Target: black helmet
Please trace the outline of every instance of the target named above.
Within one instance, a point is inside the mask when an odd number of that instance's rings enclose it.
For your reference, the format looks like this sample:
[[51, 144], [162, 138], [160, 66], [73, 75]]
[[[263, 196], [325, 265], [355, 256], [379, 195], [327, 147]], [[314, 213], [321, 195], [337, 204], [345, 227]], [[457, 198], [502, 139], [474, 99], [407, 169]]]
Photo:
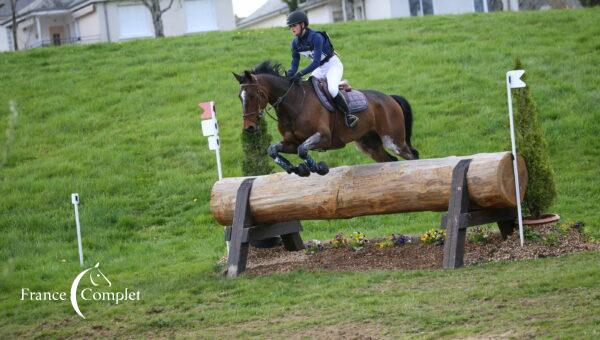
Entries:
[[305, 22], [306, 26], [308, 26], [309, 22], [307, 15], [303, 12], [299, 11], [295, 11], [291, 13], [290, 13], [287, 18], [287, 24], [288, 26], [297, 24], [303, 22]]

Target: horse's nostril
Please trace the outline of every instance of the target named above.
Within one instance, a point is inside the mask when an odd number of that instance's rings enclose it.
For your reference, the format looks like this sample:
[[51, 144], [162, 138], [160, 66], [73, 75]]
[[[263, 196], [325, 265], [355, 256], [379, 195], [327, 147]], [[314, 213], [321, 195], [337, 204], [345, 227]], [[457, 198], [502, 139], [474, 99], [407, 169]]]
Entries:
[[247, 132], [251, 133], [255, 132], [256, 129], [255, 126], [251, 125], [252, 126], [248, 126], [246, 129]]

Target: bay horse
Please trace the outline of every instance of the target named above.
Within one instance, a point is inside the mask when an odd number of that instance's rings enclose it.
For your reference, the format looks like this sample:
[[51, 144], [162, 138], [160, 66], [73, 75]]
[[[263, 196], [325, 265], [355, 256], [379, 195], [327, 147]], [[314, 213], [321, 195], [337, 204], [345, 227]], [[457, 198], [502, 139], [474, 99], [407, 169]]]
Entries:
[[[322, 151], [342, 148], [348, 143], [355, 141], [358, 148], [377, 162], [397, 161], [397, 158], [389, 154], [385, 148], [407, 160], [418, 159], [419, 153], [410, 143], [413, 120], [411, 106], [404, 97], [393, 95], [388, 95], [372, 90], [360, 90], [367, 96], [368, 106], [365, 110], [355, 113], [359, 118], [358, 124], [353, 128], [346, 127], [342, 112], [330, 112], [321, 104], [310, 82], [292, 82], [282, 75], [281, 65], [265, 61], [250, 71], [246, 70], [240, 75], [233, 73], [240, 85], [239, 97], [242, 104], [244, 130], [250, 133], [258, 131], [260, 120], [269, 104], [275, 109], [278, 123], [278, 129], [283, 138], [280, 142], [270, 145], [267, 151], [270, 157], [288, 173], [295, 173], [300, 176], [309, 176], [312, 171], [324, 176], [329, 170], [324, 162], [317, 163], [308, 153], [309, 149]], [[296, 154], [305, 162], [296, 166], [278, 153]]]

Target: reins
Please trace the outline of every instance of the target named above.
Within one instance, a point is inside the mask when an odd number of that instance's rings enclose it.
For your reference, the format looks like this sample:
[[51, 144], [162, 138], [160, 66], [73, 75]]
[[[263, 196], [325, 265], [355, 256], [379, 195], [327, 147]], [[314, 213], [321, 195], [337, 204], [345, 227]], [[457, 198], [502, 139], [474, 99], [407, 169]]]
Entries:
[[[273, 104], [268, 103], [268, 98], [260, 88], [260, 86], [258, 90], [260, 99], [266, 98], [268, 104], [270, 104], [274, 109], [277, 116], [278, 106], [282, 103], [284, 99], [289, 93], [294, 86], [295, 82], [293, 82], [283, 95], [279, 97]], [[270, 118], [277, 122], [279, 122], [277, 118], [273, 117], [268, 107], [266, 105], [264, 110], [260, 110], [261, 100], [259, 100], [259, 110], [249, 113], [244, 113], [243, 116], [244, 118], [255, 115], [262, 116], [261, 111], [265, 111]], [[303, 98], [300, 106], [302, 107], [305, 99], [306, 93], [304, 88], [300, 85], [303, 91]], [[258, 86], [261, 84], [242, 84], [239, 86]]]

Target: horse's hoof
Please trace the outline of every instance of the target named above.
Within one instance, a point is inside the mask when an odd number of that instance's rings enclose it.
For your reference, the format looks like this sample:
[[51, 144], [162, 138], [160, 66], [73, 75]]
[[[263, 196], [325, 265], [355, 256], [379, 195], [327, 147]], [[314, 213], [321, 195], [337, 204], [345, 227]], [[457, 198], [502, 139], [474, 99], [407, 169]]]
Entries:
[[302, 163], [298, 165], [296, 173], [301, 177], [308, 177], [310, 174], [310, 170], [308, 167], [308, 166], [303, 163]]
[[317, 168], [317, 174], [322, 175], [326, 175], [329, 171], [329, 169], [326, 163], [322, 161], [318, 163]]

